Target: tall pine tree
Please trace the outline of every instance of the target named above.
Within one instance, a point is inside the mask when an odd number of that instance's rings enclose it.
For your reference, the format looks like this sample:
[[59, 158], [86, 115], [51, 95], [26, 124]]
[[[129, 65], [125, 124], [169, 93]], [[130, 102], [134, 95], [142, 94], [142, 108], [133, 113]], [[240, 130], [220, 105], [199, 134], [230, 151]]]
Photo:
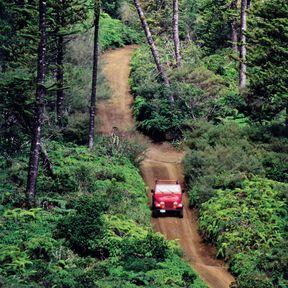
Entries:
[[[249, 114], [253, 119], [262, 120], [272, 120], [278, 113], [287, 111], [288, 105], [288, 48], [288, 21], [287, 17], [288, 13], [288, 3], [278, 0], [269, 1], [267, 0], [254, 5], [251, 9], [251, 21], [248, 22], [249, 26], [248, 37], [248, 53], [247, 57], [249, 80], [249, 89], [246, 101]], [[288, 118], [286, 115], [286, 124], [288, 127]]]
[[92, 80], [91, 95], [89, 121], [89, 132], [88, 145], [89, 149], [92, 149], [94, 145], [95, 127], [96, 102], [97, 88], [97, 78], [98, 70], [99, 38], [99, 34], [100, 12], [100, 0], [95, 0], [94, 9], [94, 39], [93, 60]]
[[41, 140], [41, 131], [43, 122], [44, 112], [44, 102], [46, 91], [45, 85], [46, 69], [46, 47], [47, 37], [46, 33], [47, 27], [46, 28], [47, 23], [46, 16], [47, 4], [46, 0], [39, 0], [39, 27], [40, 37], [38, 51], [37, 83], [36, 96], [36, 103], [34, 119], [32, 140], [31, 141], [31, 145], [29, 163], [27, 183], [27, 198], [29, 206], [33, 206], [35, 204], [36, 188], [36, 184], [38, 172], [39, 156], [40, 152]]

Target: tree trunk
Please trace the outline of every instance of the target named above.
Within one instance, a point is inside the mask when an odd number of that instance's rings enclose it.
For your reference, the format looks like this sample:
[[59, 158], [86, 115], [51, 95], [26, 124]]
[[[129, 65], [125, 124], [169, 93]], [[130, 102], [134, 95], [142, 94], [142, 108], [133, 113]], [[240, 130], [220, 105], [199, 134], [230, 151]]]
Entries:
[[40, 153], [43, 163], [43, 167], [44, 171], [47, 171], [47, 174], [52, 178], [56, 177], [55, 176], [52, 163], [49, 158], [48, 152], [47, 151], [43, 145], [41, 145], [40, 148]]
[[179, 1], [177, 0], [173, 0], [173, 37], [175, 50], [176, 66], [179, 67], [181, 66], [181, 59], [180, 48], [179, 31], [179, 27], [178, 23], [179, 19]]
[[100, 4], [97, 0], [95, 3], [94, 12], [94, 42], [93, 61], [92, 82], [91, 98], [90, 109], [89, 132], [89, 134], [88, 145], [89, 149], [92, 149], [94, 145], [95, 125], [96, 104], [97, 82], [98, 63], [99, 43], [99, 32], [100, 10]]
[[[230, 24], [231, 28], [231, 36], [232, 48], [235, 52], [238, 51], [238, 43], [237, 28], [236, 19], [235, 15], [232, 15]], [[237, 6], [238, 0], [232, 0], [231, 5], [232, 13], [235, 13], [237, 9]]]
[[[59, 31], [60, 30], [58, 27], [57, 36], [57, 47], [56, 64], [57, 66], [56, 71], [57, 91], [56, 109], [57, 117], [57, 121], [61, 126], [61, 121], [64, 114], [64, 92], [63, 88], [64, 84], [63, 85], [64, 73], [63, 63], [64, 53], [64, 39], [63, 35], [61, 35]], [[60, 12], [58, 12], [57, 19], [57, 24], [59, 27], [63, 25], [61, 17]]]
[[[160, 61], [160, 59], [157, 48], [154, 41], [147, 22], [145, 18], [145, 16], [141, 7], [138, 0], [133, 0], [137, 11], [144, 31], [154, 59], [158, 71], [163, 82], [166, 87], [170, 87], [170, 82]], [[173, 95], [169, 95], [169, 99], [170, 103], [174, 103], [174, 99]]]
[[286, 107], [286, 111], [285, 126], [285, 134], [288, 139], [288, 106]]
[[46, 92], [45, 87], [46, 61], [46, 0], [39, 0], [39, 24], [40, 38], [38, 52], [37, 84], [36, 95], [36, 103], [34, 121], [29, 162], [26, 194], [29, 207], [35, 205], [36, 190], [36, 182], [38, 174], [38, 169], [39, 159], [41, 140], [41, 130], [43, 121], [44, 111], [44, 100]]
[[240, 67], [239, 88], [241, 92], [246, 86], [246, 39], [247, 19], [247, 0], [241, 0], [241, 20], [240, 24], [241, 28], [240, 39]]

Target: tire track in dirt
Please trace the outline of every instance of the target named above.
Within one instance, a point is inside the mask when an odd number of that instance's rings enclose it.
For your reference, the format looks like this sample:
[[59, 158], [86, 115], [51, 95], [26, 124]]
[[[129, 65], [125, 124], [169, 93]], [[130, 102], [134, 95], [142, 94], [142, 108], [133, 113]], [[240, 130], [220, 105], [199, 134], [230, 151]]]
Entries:
[[[104, 72], [111, 88], [113, 92], [111, 99], [99, 103], [97, 107], [98, 131], [103, 134], [111, 134], [113, 126], [119, 129], [120, 134], [135, 138], [149, 146], [144, 160], [141, 165], [141, 173], [146, 184], [149, 188], [153, 187], [155, 179], [177, 179], [183, 183], [183, 174], [181, 162], [184, 156], [184, 152], [176, 151], [169, 143], [156, 144], [152, 143], [148, 138], [136, 132], [131, 110], [131, 106], [133, 99], [131, 95], [128, 81], [130, 70], [130, 62], [132, 54], [136, 46], [127, 46], [127, 47], [109, 51], [104, 56]], [[188, 197], [184, 193], [184, 218], [180, 219], [175, 217], [161, 217], [151, 220], [152, 225], [155, 230], [165, 235], [167, 239], [179, 241], [183, 251], [184, 257], [199, 274], [209, 287], [216, 288], [227, 288], [234, 279], [225, 266], [224, 262], [215, 258], [215, 250], [209, 245], [204, 243], [198, 231], [197, 220], [197, 212], [188, 208]]]

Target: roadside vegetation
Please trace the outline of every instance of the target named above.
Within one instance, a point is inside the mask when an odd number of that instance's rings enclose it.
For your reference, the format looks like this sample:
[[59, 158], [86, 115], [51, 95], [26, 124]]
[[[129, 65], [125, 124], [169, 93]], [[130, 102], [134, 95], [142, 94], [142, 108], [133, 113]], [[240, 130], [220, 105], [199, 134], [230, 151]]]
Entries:
[[[36, 56], [38, 36], [32, 36], [38, 29], [38, 10], [43, 19], [44, 1], [16, 2], [11, 5], [9, 1], [0, 1], [1, 27], [7, 32], [0, 37], [0, 77], [1, 113], [0, 147], [1, 151], [0, 162], [0, 287], [7, 287], [153, 287], [207, 287], [181, 258], [181, 250], [176, 242], [168, 241], [161, 235], [152, 231], [146, 188], [138, 169], [145, 147], [122, 138], [115, 142], [112, 137], [95, 136], [93, 149], [87, 148], [91, 88], [92, 54], [94, 43], [92, 27], [93, 19], [93, 3], [74, 1], [66, 2], [52, 1], [48, 3], [46, 28], [48, 32], [47, 49], [42, 49], [42, 55], [46, 51], [45, 107], [43, 117], [39, 165], [35, 193], [31, 202], [27, 197], [27, 181], [30, 143], [35, 134], [32, 130], [35, 113], [35, 86]], [[99, 44], [101, 52], [129, 44], [139, 43], [143, 36], [140, 30], [125, 24], [118, 12], [118, 5], [103, 3], [100, 19]], [[97, 100], [105, 101], [110, 97], [111, 91], [102, 71], [102, 63], [100, 54], [100, 64], [97, 68]], [[43, 38], [43, 29], [38, 37]]]
[[267, 127], [246, 125], [243, 127], [235, 122], [215, 125], [204, 122], [196, 124], [191, 132], [187, 132], [187, 145], [189, 149], [184, 164], [186, 181], [189, 185], [189, 198], [191, 206], [199, 208], [199, 226], [205, 238], [216, 245], [218, 257], [224, 258], [229, 262], [231, 271], [238, 277], [235, 287], [287, 287], [286, 263], [287, 248], [285, 236], [287, 232], [287, 221], [288, 213], [287, 208], [288, 186], [287, 153], [288, 143], [287, 138], [278, 135], [284, 132], [284, 127], [274, 126]]
[[[164, 87], [157, 79], [153, 62], [148, 46], [143, 46], [136, 51], [132, 60], [131, 85], [132, 92], [135, 96], [134, 111], [134, 115], [137, 121], [138, 129], [158, 140], [182, 138], [186, 126], [193, 121], [200, 119], [204, 119], [208, 120], [235, 115], [237, 112], [231, 105], [240, 100], [237, 91], [237, 67], [234, 61], [227, 55], [223, 52], [209, 56], [203, 55], [200, 49], [192, 43], [187, 43], [182, 49], [182, 66], [176, 69], [173, 65], [173, 54], [171, 54], [172, 42], [159, 42], [166, 47], [160, 50], [161, 55], [165, 55], [162, 62], [167, 63], [167, 70], [171, 83], [170, 87]], [[174, 95], [176, 100], [172, 110], [167, 95]], [[221, 70], [221, 74], [216, 72]]]
[[[172, 6], [164, 5], [161, 10], [157, 4], [140, 2], [145, 13], [159, 53], [161, 62], [170, 82], [168, 86], [162, 81], [151, 54], [149, 45], [142, 46], [136, 51], [132, 60], [131, 88], [135, 98], [134, 107], [134, 115], [139, 130], [159, 141], [168, 140], [186, 151], [184, 163], [185, 177], [188, 188], [190, 206], [199, 209], [199, 228], [205, 239], [215, 245], [217, 250], [217, 257], [222, 258], [229, 263], [231, 272], [236, 276], [236, 282], [231, 286], [244, 288], [261, 287], [284, 287], [288, 286], [287, 263], [287, 245], [285, 237], [287, 233], [288, 150], [287, 129], [287, 74], [283, 65], [287, 65], [287, 20], [284, 15], [288, 7], [279, 1], [232, 1], [188, 0], [179, 2], [179, 28], [181, 47], [181, 65], [178, 65], [172, 16], [176, 17]], [[247, 17], [247, 23], [243, 22], [243, 16]], [[173, 95], [175, 102], [168, 101]]]
[[0, 251], [0, 287], [205, 287], [202, 281], [181, 258], [181, 252], [177, 244], [152, 231], [150, 224], [147, 192], [137, 166], [144, 149], [141, 145], [121, 139], [119, 144], [95, 134], [95, 108], [98, 100], [109, 99], [111, 92], [102, 72], [101, 53], [111, 48], [122, 47], [127, 44], [143, 44], [135, 52], [131, 65], [131, 89], [135, 98], [133, 109], [138, 129], [158, 141], [168, 140], [187, 151], [184, 165], [190, 205], [199, 209], [199, 227], [205, 239], [216, 246], [217, 256], [227, 261], [236, 280], [231, 287], [240, 288], [287, 287], [287, 225], [288, 157], [287, 20], [288, 4], [278, 0], [220, 0], [186, 0], [160, 1], [128, 0], [14, 1], [0, 0]]
[[[142, 150], [136, 145], [122, 143], [117, 148], [109, 138], [103, 138], [96, 145], [95, 151], [89, 151], [86, 147], [73, 144], [52, 142], [49, 145], [50, 156], [54, 166], [55, 173], [52, 179], [43, 171], [39, 174], [37, 206], [31, 209], [26, 209], [22, 206], [25, 187], [23, 185], [27, 176], [27, 157], [20, 156], [12, 159], [1, 159], [1, 211], [0, 254], [1, 272], [0, 282], [2, 287], [129, 287], [206, 287], [199, 278], [181, 258], [180, 249], [176, 243], [166, 241], [162, 235], [152, 232], [150, 225], [150, 211], [147, 205], [147, 191], [136, 166], [131, 163]], [[121, 149], [125, 149], [125, 156]]]

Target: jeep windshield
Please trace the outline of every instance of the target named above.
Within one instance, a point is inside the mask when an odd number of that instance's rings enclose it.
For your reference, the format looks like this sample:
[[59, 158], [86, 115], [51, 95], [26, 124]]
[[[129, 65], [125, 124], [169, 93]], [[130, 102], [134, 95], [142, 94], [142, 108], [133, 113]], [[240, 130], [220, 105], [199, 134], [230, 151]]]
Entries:
[[166, 184], [168, 185], [163, 184], [159, 185], [160, 184], [156, 185], [155, 193], [157, 194], [157, 193], [161, 194], [164, 193], [171, 194], [169, 193], [176, 194], [181, 194], [181, 188], [179, 184]]

